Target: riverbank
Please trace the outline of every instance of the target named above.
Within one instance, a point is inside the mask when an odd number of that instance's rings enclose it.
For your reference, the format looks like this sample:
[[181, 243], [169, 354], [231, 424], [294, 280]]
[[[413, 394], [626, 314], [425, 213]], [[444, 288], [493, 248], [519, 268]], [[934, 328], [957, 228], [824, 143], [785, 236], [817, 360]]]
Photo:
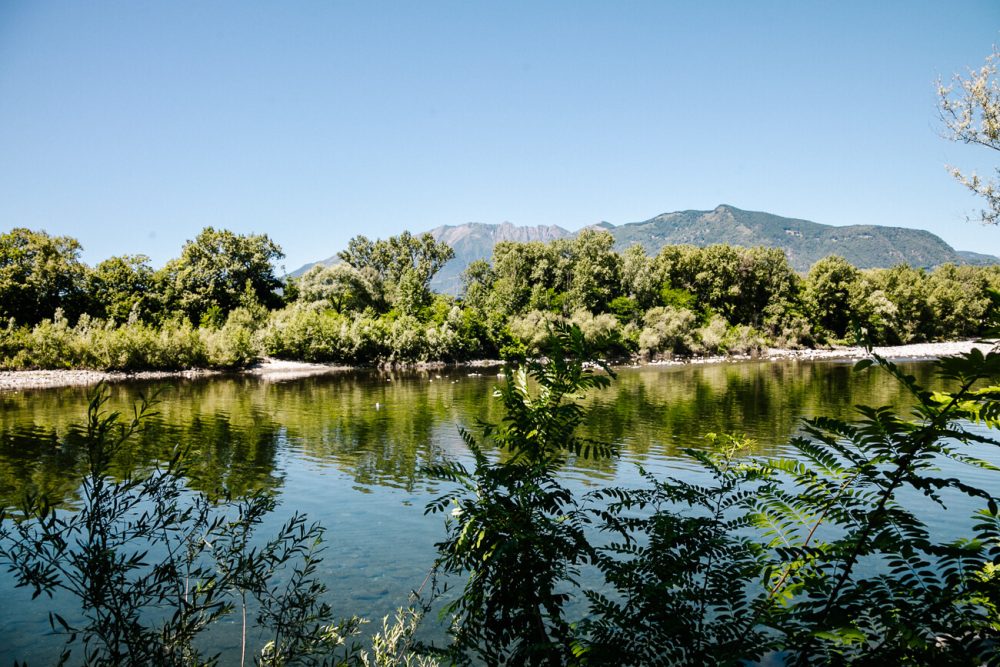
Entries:
[[[93, 385], [102, 382], [117, 382], [174, 378], [197, 378], [235, 374], [253, 376], [265, 381], [282, 381], [355, 370], [352, 366], [340, 364], [327, 364], [300, 362], [265, 358], [253, 366], [237, 371], [227, 371], [196, 369], [172, 372], [156, 371], [126, 373], [79, 370], [0, 371], [0, 392], [30, 389]], [[968, 352], [975, 348], [988, 352], [994, 343], [970, 341], [938, 342], [874, 348], [876, 353], [890, 359], [928, 359]], [[860, 359], [866, 355], [861, 347], [837, 347], [829, 349], [814, 349], [792, 350], [771, 348], [756, 359], [802, 361], [848, 359]], [[749, 355], [701, 357], [654, 361], [650, 365], [707, 364], [751, 360]], [[458, 364], [462, 367], [486, 367], [500, 365], [499, 361], [481, 360]], [[413, 365], [417, 370], [449, 367], [444, 361]]]
[[[826, 360], [852, 360], [865, 358], [867, 354], [864, 348], [843, 346], [824, 349], [798, 349], [768, 348], [761, 356], [744, 355], [715, 356], [652, 361], [648, 365], [669, 365], [719, 363], [760, 359], [776, 361], [781, 360], [801, 360], [805, 361]], [[978, 349], [985, 353], [992, 349], [996, 343], [987, 341], [951, 341], [953, 342], [922, 343], [894, 346], [878, 346], [873, 348], [874, 353], [891, 360], [917, 360], [932, 359], [969, 352], [974, 349]]]

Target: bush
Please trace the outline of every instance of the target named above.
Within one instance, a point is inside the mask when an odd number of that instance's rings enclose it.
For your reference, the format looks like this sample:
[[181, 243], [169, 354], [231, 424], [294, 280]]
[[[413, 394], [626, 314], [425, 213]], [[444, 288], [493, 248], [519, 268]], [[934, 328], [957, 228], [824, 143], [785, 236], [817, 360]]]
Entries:
[[696, 336], [700, 344], [700, 351], [706, 354], [716, 354], [723, 351], [723, 347], [726, 335], [729, 328], [728, 322], [721, 316], [713, 314], [705, 325], [697, 329]]
[[639, 336], [639, 345], [640, 353], [647, 357], [655, 357], [662, 354], [668, 355], [690, 353], [698, 348], [695, 334], [697, 319], [693, 312], [685, 308], [668, 307], [651, 308], [645, 315], [643, 319], [645, 325]]
[[314, 362], [343, 361], [349, 352], [360, 348], [363, 344], [352, 336], [351, 323], [348, 318], [322, 306], [303, 303], [296, 303], [272, 314], [260, 335], [261, 344], [265, 353], [274, 357]]
[[570, 324], [579, 327], [588, 345], [595, 349], [611, 353], [621, 353], [624, 349], [621, 334], [621, 325], [616, 316], [609, 313], [595, 315], [587, 310], [580, 309], [573, 312], [569, 320]]
[[728, 354], [758, 356], [766, 350], [767, 344], [765, 337], [755, 328], [744, 325], [738, 325], [729, 329], [723, 342], [723, 346]]
[[526, 354], [533, 356], [539, 354], [543, 343], [547, 340], [550, 327], [554, 324], [563, 321], [561, 316], [551, 312], [538, 310], [533, 310], [521, 316], [509, 318], [508, 326], [509, 332], [514, 341], [522, 345]]
[[[334, 622], [330, 606], [321, 600], [327, 588], [317, 577], [322, 529], [296, 513], [269, 541], [251, 547], [254, 530], [275, 505], [274, 499], [263, 491], [241, 500], [220, 502], [184, 490], [185, 472], [179, 455], [149, 474], [120, 476], [118, 461], [126, 442], [141, 428], [148, 414], [147, 404], [141, 404], [127, 423], [119, 413], [105, 413], [106, 393], [99, 390], [91, 401], [83, 437], [87, 466], [81, 481], [79, 507], [73, 510], [56, 509], [45, 497], [27, 497], [17, 511], [6, 513], [0, 526], [0, 561], [14, 576], [18, 586], [31, 588], [36, 598], [43, 594], [77, 602], [79, 608], [48, 614], [51, 630], [66, 640], [59, 664], [67, 663], [76, 651], [82, 652], [81, 665], [158, 665], [213, 664], [219, 657], [202, 653], [206, 631], [234, 612], [242, 611], [243, 651], [260, 654], [262, 665], [285, 665], [314, 656], [335, 660], [335, 652], [353, 652], [355, 648], [341, 648], [345, 638], [356, 634], [360, 618]], [[252, 602], [257, 608], [256, 623], [248, 619], [247, 608]], [[247, 645], [259, 636], [265, 644], [260, 652]]]
[[245, 308], [240, 307], [230, 313], [221, 329], [205, 331], [203, 335], [205, 342], [207, 364], [213, 367], [223, 367], [227, 368], [248, 366], [261, 356], [261, 344], [257, 335], [253, 314]]
[[30, 330], [9, 326], [0, 331], [0, 365], [7, 368], [20, 369], [38, 368], [43, 369], [83, 368], [110, 371], [175, 370], [194, 368], [225, 368], [247, 366], [259, 357], [261, 347], [250, 315], [242, 309], [236, 309], [221, 328], [195, 328], [185, 317], [175, 317], [155, 327], [134, 319], [120, 325], [83, 315], [72, 328], [59, 312], [54, 320], [44, 320]]
[[773, 338], [772, 342], [775, 347], [786, 349], [800, 349], [806, 347], [813, 347], [816, 342], [813, 335], [813, 327], [804, 316], [788, 314], [777, 322], [772, 323]]

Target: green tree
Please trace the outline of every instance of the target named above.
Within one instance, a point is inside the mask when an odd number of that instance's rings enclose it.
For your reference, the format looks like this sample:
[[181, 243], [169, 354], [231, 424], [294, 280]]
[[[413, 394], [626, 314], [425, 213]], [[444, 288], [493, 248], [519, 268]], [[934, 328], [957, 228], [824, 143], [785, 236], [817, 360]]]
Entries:
[[945, 339], [968, 338], [980, 334], [985, 328], [992, 302], [988, 291], [989, 285], [984, 272], [979, 267], [945, 264], [934, 269], [928, 277], [927, 286], [927, 302], [931, 317], [927, 327], [935, 339]]
[[621, 290], [621, 257], [613, 250], [614, 240], [609, 232], [584, 229], [572, 242], [571, 248], [570, 269], [571, 276], [568, 287], [566, 309], [584, 308], [594, 313], [607, 312], [610, 302]]
[[[939, 110], [946, 131], [946, 137], [954, 141], [983, 146], [995, 150], [1000, 150], [1000, 82], [997, 77], [997, 64], [1000, 59], [1000, 51], [995, 51], [987, 57], [983, 66], [977, 70], [970, 70], [967, 79], [955, 74], [950, 86], [938, 82]], [[985, 199], [985, 208], [979, 213], [983, 223], [998, 224], [1000, 220], [1000, 178], [1000, 169], [996, 169], [995, 179], [981, 177], [975, 173], [967, 174], [956, 168], [950, 167], [952, 175], [970, 190]]]
[[153, 313], [159, 309], [161, 305], [158, 301], [160, 295], [155, 292], [155, 284], [154, 271], [149, 263], [149, 257], [142, 255], [123, 255], [109, 258], [98, 264], [87, 276], [88, 313], [96, 317], [111, 319], [121, 323], [129, 320], [133, 315], [144, 321], [148, 321]]
[[245, 304], [245, 295], [248, 291], [262, 306], [274, 308], [280, 305], [281, 299], [278, 293], [281, 283], [275, 274], [274, 262], [284, 256], [279, 246], [266, 235], [240, 235], [228, 230], [218, 230], [207, 226], [194, 240], [186, 242], [179, 258], [170, 261], [158, 274], [168, 308], [178, 310], [197, 324], [207, 313], [214, 312], [222, 319], [232, 310]]
[[348, 265], [359, 271], [372, 287], [373, 295], [380, 310], [399, 306], [408, 314], [415, 314], [430, 302], [430, 281], [443, 265], [454, 257], [454, 252], [446, 243], [436, 241], [428, 232], [416, 237], [408, 232], [374, 242], [363, 236], [354, 237], [349, 243], [347, 249], [338, 253], [338, 257]]
[[565, 607], [582, 565], [594, 555], [584, 532], [588, 517], [556, 474], [568, 455], [608, 457], [612, 449], [580, 438], [574, 433], [585, 412], [575, 400], [580, 392], [609, 385], [609, 377], [583, 365], [592, 355], [579, 328], [559, 326], [550, 334], [548, 356], [545, 361], [530, 361], [515, 371], [508, 367], [508, 381], [497, 390], [507, 412], [503, 424], [483, 426], [483, 441], [507, 454], [504, 462], [493, 462], [473, 435], [463, 430], [463, 438], [474, 456], [475, 468], [470, 471], [458, 461], [432, 467], [433, 475], [460, 483], [459, 488], [430, 503], [426, 511], [443, 511], [455, 504], [446, 539], [439, 544], [438, 571], [469, 576], [461, 595], [444, 609], [453, 617], [454, 661], [465, 663], [469, 655], [476, 655], [484, 664], [561, 665], [574, 653], [574, 629], [565, 617]]
[[632, 244], [622, 254], [621, 279], [621, 289], [622, 295], [634, 300], [639, 309], [644, 310], [655, 306], [659, 288], [662, 283], [662, 279], [657, 273], [654, 260], [647, 255], [645, 249], [639, 244]]
[[904, 265], [898, 265], [889, 269], [874, 269], [863, 272], [858, 303], [860, 318], [875, 342], [891, 344], [905, 344], [927, 340], [933, 335], [929, 328], [933, 316], [928, 301], [928, 279], [925, 271]]
[[339, 312], [362, 310], [373, 303], [372, 287], [361, 272], [347, 264], [335, 264], [331, 266], [316, 265], [312, 267], [296, 281], [297, 299], [308, 303], [321, 303]]
[[852, 316], [856, 315], [855, 302], [861, 277], [860, 271], [843, 258], [835, 255], [831, 255], [818, 261], [811, 267], [804, 284], [803, 300], [807, 309], [818, 324], [838, 338], [843, 338], [848, 332]]
[[572, 247], [570, 241], [558, 240], [550, 243], [534, 242], [500, 242], [494, 248], [492, 261], [493, 285], [493, 307], [512, 315], [523, 313], [529, 309], [562, 311], [564, 295], [569, 288], [571, 279]]
[[0, 236], [0, 317], [15, 319], [19, 324], [33, 325], [46, 318], [52, 318], [56, 310], [61, 308], [69, 319], [73, 319], [82, 312], [84, 298], [86, 267], [77, 259], [82, 248], [76, 239], [66, 236], [51, 236], [43, 231], [34, 231], [24, 228], [16, 228]]
[[758, 327], [782, 319], [797, 300], [798, 280], [781, 249], [759, 247], [747, 248], [725, 245], [714, 245], [704, 248], [682, 247], [662, 250], [656, 261], [662, 267], [664, 280], [669, 281], [671, 288], [683, 289], [695, 295], [698, 305], [719, 312], [729, 323]]
[[492, 268], [486, 260], [476, 259], [467, 266], [462, 275], [463, 287], [462, 301], [467, 307], [475, 309], [481, 313], [485, 313], [494, 278]]

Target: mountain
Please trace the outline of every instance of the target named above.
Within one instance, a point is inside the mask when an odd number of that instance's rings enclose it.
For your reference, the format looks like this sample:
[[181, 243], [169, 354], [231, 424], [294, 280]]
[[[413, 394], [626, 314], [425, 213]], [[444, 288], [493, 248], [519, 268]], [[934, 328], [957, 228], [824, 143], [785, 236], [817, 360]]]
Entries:
[[1000, 258], [996, 257], [996, 256], [968, 251], [957, 251], [958, 255], [963, 259], [963, 263], [975, 266], [988, 266], [1000, 264]]
[[[681, 211], [662, 214], [645, 221], [616, 225], [604, 221], [588, 228], [608, 231], [614, 237], [616, 249], [621, 250], [639, 242], [652, 256], [664, 245], [687, 244], [702, 246], [723, 243], [747, 247], [764, 246], [782, 248], [795, 271], [804, 273], [819, 259], [832, 254], [840, 255], [859, 268], [888, 267], [902, 262], [917, 267], [931, 268], [944, 263], [987, 265], [1000, 263], [1000, 258], [978, 253], [957, 251], [936, 235], [923, 230], [873, 225], [832, 226], [801, 219], [787, 218], [764, 212], [745, 211], [729, 205], [721, 205], [710, 211]], [[438, 227], [430, 231], [436, 240], [447, 242], [455, 250], [455, 258], [446, 264], [434, 278], [431, 286], [438, 291], [455, 294], [461, 291], [461, 274], [469, 263], [477, 259], [489, 259], [494, 245], [501, 241], [547, 241], [573, 237], [577, 234], [557, 226], [522, 227], [505, 222], [501, 224], [471, 223]], [[289, 275], [300, 275], [314, 264], [308, 264]], [[317, 263], [330, 264], [337, 261], [335, 256]]]
[[832, 254], [840, 255], [859, 268], [886, 267], [902, 263], [928, 268], [945, 263], [964, 263], [963, 258], [950, 246], [937, 236], [924, 230], [868, 225], [832, 226], [760, 212], [746, 211], [727, 205], [721, 205], [711, 211], [685, 211], [663, 214], [643, 222], [624, 224], [611, 230], [619, 249], [638, 242], [651, 254], [666, 244], [689, 244], [700, 246], [723, 243], [748, 247], [757, 245], [782, 248], [795, 271], [805, 272], [818, 260]]

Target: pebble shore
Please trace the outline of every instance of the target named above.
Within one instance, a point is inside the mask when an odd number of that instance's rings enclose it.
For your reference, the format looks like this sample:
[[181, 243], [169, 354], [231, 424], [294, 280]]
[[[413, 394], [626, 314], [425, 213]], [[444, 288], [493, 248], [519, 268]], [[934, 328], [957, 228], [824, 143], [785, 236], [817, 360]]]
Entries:
[[[0, 393], [28, 389], [93, 385], [102, 381], [113, 382], [170, 378], [195, 378], [224, 375], [225, 371], [197, 369], [173, 372], [150, 371], [132, 373], [70, 370], [0, 371]], [[266, 358], [254, 366], [228, 374], [248, 375], [271, 381], [279, 381], [352, 370], [351, 366], [288, 361]], [[968, 352], [977, 347], [985, 353], [995, 347], [993, 342], [961, 341], [953, 342], [915, 344], [889, 347], [875, 347], [875, 353], [890, 359], [928, 359]], [[864, 349], [859, 347], [839, 347], [830, 349], [805, 349], [801, 350], [769, 349], [757, 359], [782, 360], [861, 359], [866, 355]], [[655, 361], [651, 365], [704, 364], [748, 360], [749, 356], [722, 356], [718, 357], [701, 357]], [[498, 361], [478, 361], [463, 365], [472, 367], [500, 365]], [[425, 364], [416, 368], [443, 368], [446, 364]]]

